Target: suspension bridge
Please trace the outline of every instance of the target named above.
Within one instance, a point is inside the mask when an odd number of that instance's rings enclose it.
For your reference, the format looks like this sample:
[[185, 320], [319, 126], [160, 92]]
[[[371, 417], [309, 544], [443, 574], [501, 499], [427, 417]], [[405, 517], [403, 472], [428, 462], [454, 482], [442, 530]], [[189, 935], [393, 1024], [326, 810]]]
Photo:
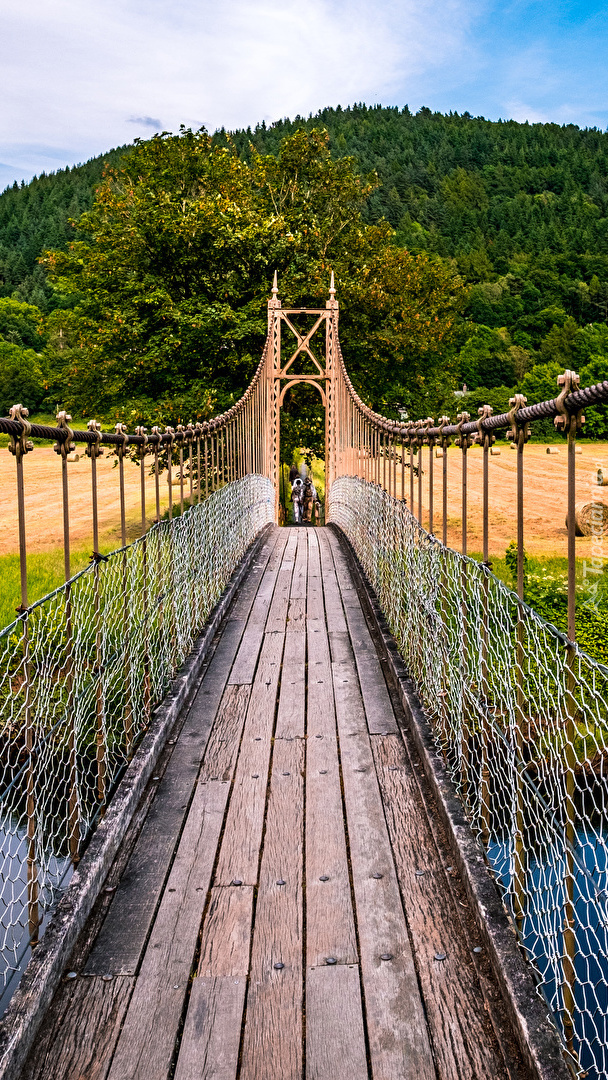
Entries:
[[[608, 670], [577, 648], [575, 602], [576, 438], [585, 406], [608, 401], [608, 383], [580, 390], [574, 372], [564, 372], [556, 399], [533, 405], [516, 396], [509, 414], [396, 423], [368, 410], [352, 388], [339, 345], [334, 279], [325, 309], [283, 309], [275, 281], [268, 307], [268, 336], [260, 365], [244, 397], [230, 411], [205, 424], [105, 432], [93, 420], [80, 432], [62, 412], [55, 427], [32, 425], [20, 405], [0, 425], [15, 459], [22, 596], [15, 622], [0, 633], [0, 792], [2, 839], [0, 975], [6, 1011], [0, 1025], [0, 1068], [7, 1079], [276, 1080], [372, 1080], [608, 1076]], [[564, 636], [524, 602], [524, 453], [532, 422], [550, 416], [562, 427], [568, 448], [569, 625]], [[319, 391], [326, 415], [325, 528], [279, 527], [280, 411], [287, 390], [304, 381]], [[54, 439], [62, 482], [65, 583], [40, 601], [27, 601], [27, 458], [35, 439]], [[517, 592], [494, 577], [489, 564], [488, 455], [497, 431], [507, 430], [517, 451]], [[68, 456], [79, 442], [90, 458], [94, 553], [86, 570], [71, 574]], [[106, 447], [116, 454], [122, 546], [108, 556], [100, 554], [96, 461]], [[483, 452], [483, 562], [467, 555], [467, 452], [476, 439]], [[462, 453], [462, 544], [459, 552], [447, 547], [447, 449], [454, 440]], [[124, 472], [129, 457], [140, 461], [142, 536], [127, 544]], [[169, 511], [161, 518], [160, 474], [169, 471]], [[151, 477], [156, 523], [148, 528]], [[178, 469], [179, 505], [172, 501], [174, 469]]]

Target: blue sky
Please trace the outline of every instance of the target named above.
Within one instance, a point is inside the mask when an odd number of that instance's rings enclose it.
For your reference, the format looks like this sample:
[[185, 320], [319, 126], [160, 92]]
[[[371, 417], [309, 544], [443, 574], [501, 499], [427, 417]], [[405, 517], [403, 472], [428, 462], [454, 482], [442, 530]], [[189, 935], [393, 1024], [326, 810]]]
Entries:
[[0, 134], [0, 186], [78, 162], [159, 129], [177, 130], [179, 125], [233, 128], [356, 101], [469, 112], [487, 117], [608, 127], [608, 2], [449, 0], [23, 0], [0, 0], [2, 39]]

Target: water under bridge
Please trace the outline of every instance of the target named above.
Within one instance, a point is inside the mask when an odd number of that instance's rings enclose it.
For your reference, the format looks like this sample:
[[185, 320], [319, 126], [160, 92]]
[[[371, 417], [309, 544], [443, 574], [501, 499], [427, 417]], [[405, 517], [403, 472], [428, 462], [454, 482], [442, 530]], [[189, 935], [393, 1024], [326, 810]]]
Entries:
[[[25, 1080], [195, 1080], [468, 1078], [606, 1076], [606, 830], [607, 672], [566, 638], [525, 606], [522, 589], [512, 592], [466, 552], [466, 466], [463, 470], [463, 551], [456, 553], [434, 537], [433, 450], [457, 438], [464, 460], [474, 437], [481, 442], [486, 464], [495, 431], [508, 426], [518, 452], [518, 476], [530, 422], [539, 416], [562, 417], [572, 474], [568, 504], [574, 545], [574, 439], [583, 405], [608, 399], [608, 384], [580, 391], [570, 371], [556, 400], [532, 407], [517, 399], [508, 416], [395, 425], [367, 409], [352, 389], [339, 348], [337, 300], [314, 312], [283, 310], [275, 287], [269, 306], [269, 336], [259, 369], [243, 400], [225, 415], [204, 425], [103, 434], [95, 423], [77, 433], [63, 413], [56, 428], [33, 428], [19, 406], [1, 423], [16, 459], [22, 566], [22, 611], [0, 638], [3, 775], [3, 979], [8, 989], [32, 957], [0, 1025], [3, 1076]], [[326, 527], [278, 527], [280, 408], [288, 387], [302, 381], [315, 384], [326, 410]], [[38, 603], [28, 605], [24, 465], [33, 437], [55, 439], [63, 478], [66, 584]], [[107, 557], [98, 553], [95, 462], [104, 444], [117, 452], [121, 493], [126, 459], [135, 453], [142, 475], [142, 537], [126, 544], [124, 497], [120, 496], [124, 546]], [[91, 456], [95, 554], [85, 572], [70, 574], [68, 455], [79, 440]], [[160, 520], [159, 471], [179, 469], [180, 511]], [[157, 524], [146, 527], [147, 467], [155, 482]], [[296, 336], [296, 348], [282, 353], [283, 329]], [[324, 336], [323, 356], [312, 345], [319, 329]], [[424, 482], [428, 529], [421, 525]]]

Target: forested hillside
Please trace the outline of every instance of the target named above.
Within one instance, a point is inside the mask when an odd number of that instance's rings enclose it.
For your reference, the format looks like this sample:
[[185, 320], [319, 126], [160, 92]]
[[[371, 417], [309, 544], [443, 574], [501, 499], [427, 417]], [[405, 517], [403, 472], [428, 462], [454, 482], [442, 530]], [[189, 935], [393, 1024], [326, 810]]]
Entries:
[[[474, 413], [478, 396], [501, 408], [516, 385], [533, 398], [554, 392], [556, 370], [568, 365], [577, 368], [584, 379], [607, 377], [608, 367], [608, 133], [550, 124], [492, 122], [465, 114], [441, 115], [424, 108], [413, 116], [408, 109], [356, 106], [346, 109], [325, 109], [315, 117], [294, 119], [235, 133], [232, 137], [243, 159], [251, 159], [250, 143], [262, 154], [277, 154], [283, 138], [300, 128], [327, 128], [333, 158], [353, 155], [362, 174], [376, 173], [378, 181], [363, 207], [363, 219], [372, 224], [384, 217], [395, 231], [394, 244], [451, 264], [471, 286], [456, 365], [451, 365], [456, 381], [468, 387], [467, 408]], [[106, 160], [119, 158], [120, 150], [82, 166], [9, 189], [0, 198], [0, 295], [27, 301], [46, 311], [65, 302], [50, 289], [36, 260], [43, 248], [64, 249], [71, 232], [66, 220], [89, 207]], [[227, 134], [219, 131], [213, 141], [221, 146]]]
[[30, 183], [19, 186], [16, 182], [0, 195], [0, 297], [12, 296], [35, 305], [45, 312], [56, 305], [57, 301], [48, 285], [44, 271], [36, 264], [41, 252], [47, 248], [63, 249], [73, 237], [73, 230], [68, 223], [69, 219], [76, 219], [92, 205], [95, 188], [100, 181], [106, 164], [117, 162], [128, 147], [121, 147], [86, 163], [35, 178]]
[[[334, 154], [354, 154], [363, 171], [376, 171], [381, 184], [369, 197], [366, 213], [371, 222], [384, 216], [396, 231], [396, 241], [414, 251], [426, 250], [454, 260], [471, 287], [467, 317], [478, 326], [461, 357], [460, 379], [468, 388], [514, 386], [537, 364], [553, 360], [560, 366], [586, 367], [598, 357], [608, 357], [608, 133], [568, 125], [492, 122], [465, 114], [442, 115], [423, 108], [414, 116], [407, 109], [355, 106], [348, 109], [325, 109], [313, 120], [298, 119], [235, 134], [240, 151], [245, 154], [250, 141], [260, 149], [274, 151], [283, 136], [297, 127], [321, 123], [328, 129]], [[553, 370], [545, 381], [540, 372], [523, 387], [532, 395], [545, 391], [553, 377]], [[508, 400], [505, 392], [493, 396], [496, 404]]]

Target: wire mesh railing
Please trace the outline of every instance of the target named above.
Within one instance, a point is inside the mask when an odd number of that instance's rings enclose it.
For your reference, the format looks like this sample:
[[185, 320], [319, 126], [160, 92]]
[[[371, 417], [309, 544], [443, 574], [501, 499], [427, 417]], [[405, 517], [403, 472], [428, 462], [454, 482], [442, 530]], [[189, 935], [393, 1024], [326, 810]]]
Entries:
[[341, 476], [330, 491], [330, 517], [346, 534], [375, 590], [446, 759], [472, 825], [482, 841], [527, 956], [534, 962], [541, 987], [577, 1069], [599, 1077], [608, 1077], [608, 670], [573, 646], [565, 636], [543, 620], [484, 565], [446, 547], [422, 528], [403, 501], [361, 478]]
[[90, 566], [24, 612], [0, 634], [0, 825], [2, 844], [0, 875], [0, 997], [30, 944], [37, 941], [40, 923], [55, 901], [67, 873], [74, 864], [148, 724], [154, 706], [161, 701], [176, 670], [185, 659], [238, 562], [261, 528], [274, 519], [274, 489], [269, 478], [251, 473], [222, 487], [177, 518], [158, 522], [135, 543], [92, 561]]

